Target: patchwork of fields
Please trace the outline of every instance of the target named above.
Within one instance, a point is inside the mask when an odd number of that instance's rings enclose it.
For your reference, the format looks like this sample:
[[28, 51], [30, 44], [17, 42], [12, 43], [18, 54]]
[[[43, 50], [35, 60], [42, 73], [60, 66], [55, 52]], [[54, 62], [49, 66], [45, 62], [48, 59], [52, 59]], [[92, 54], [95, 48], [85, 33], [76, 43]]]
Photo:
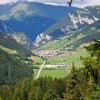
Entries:
[[[61, 78], [67, 76], [69, 74], [72, 67], [73, 62], [76, 68], [80, 68], [84, 67], [81, 60], [80, 61], [80, 56], [84, 57], [87, 56], [88, 53], [83, 49], [78, 50], [80, 51], [74, 52], [70, 52], [67, 54], [63, 54], [59, 57], [60, 56], [49, 57], [45, 58], [47, 59], [47, 64], [51, 64], [52, 65], [56, 64], [60, 64], [64, 63], [66, 66], [66, 68], [61, 68], [47, 69], [42, 69], [41, 74], [40, 72], [40, 77], [50, 76], [51, 77], [56, 78], [54, 77], [59, 78]], [[35, 72], [35, 78], [38, 72], [38, 69], [36, 69]], [[38, 66], [39, 68], [39, 65]]]

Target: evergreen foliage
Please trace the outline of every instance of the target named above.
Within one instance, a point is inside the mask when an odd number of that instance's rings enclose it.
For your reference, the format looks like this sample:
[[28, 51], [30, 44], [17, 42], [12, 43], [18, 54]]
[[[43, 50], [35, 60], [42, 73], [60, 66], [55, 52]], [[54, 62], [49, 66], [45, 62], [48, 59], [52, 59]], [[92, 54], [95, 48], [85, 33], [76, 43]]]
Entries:
[[99, 54], [100, 48], [100, 41], [95, 41], [89, 46], [85, 47], [90, 54], [91, 56], [86, 57], [88, 58], [81, 58], [85, 66], [85, 68], [80, 69], [76, 69], [73, 62], [73, 68], [72, 66], [71, 74], [67, 77], [60, 79], [53, 79], [50, 77], [39, 78], [36, 80], [33, 79], [33, 77], [27, 78], [23, 80], [22, 80], [15, 85], [4, 85], [0, 86], [0, 99], [3, 100], [99, 100], [100, 98], [100, 79], [99, 81], [100, 73], [100, 58]]

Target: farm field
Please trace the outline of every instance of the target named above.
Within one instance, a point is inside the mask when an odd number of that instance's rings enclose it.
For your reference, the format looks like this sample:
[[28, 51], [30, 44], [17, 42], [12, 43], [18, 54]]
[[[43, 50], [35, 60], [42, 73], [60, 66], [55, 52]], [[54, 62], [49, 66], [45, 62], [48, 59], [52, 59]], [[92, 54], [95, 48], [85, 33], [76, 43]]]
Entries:
[[[62, 62], [66, 65], [66, 69], [61, 68], [59, 69], [60, 68], [54, 69], [43, 69], [40, 74], [40, 77], [51, 76], [49, 77], [56, 78], [62, 78], [68, 75], [69, 74], [72, 67], [72, 64], [73, 62], [76, 68], [80, 68], [84, 67], [80, 59], [80, 56], [84, 57], [88, 55], [86, 54], [88, 54], [85, 50], [81, 49], [77, 52], [70, 52], [68, 55], [64, 54], [60, 55], [62, 56], [57, 56], [45, 58], [47, 59], [47, 64], [52, 64], [50, 65], [58, 64], [62, 64]], [[38, 72], [38, 70], [36, 70], [35, 73], [35, 78]]]
[[52, 70], [48, 69], [45, 69], [44, 71], [43, 69], [40, 75], [40, 76], [45, 77], [45, 76], [49, 76], [53, 78], [62, 78], [68, 75], [69, 73], [67, 70], [63, 69], [53, 69], [55, 70], [51, 69]]
[[[43, 69], [41, 72], [39, 77], [47, 77], [58, 78], [62, 78], [67, 76], [70, 72], [70, 70], [62, 69]], [[35, 70], [34, 77], [35, 78], [36, 78], [38, 71], [39, 70]]]
[[61, 65], [62, 61], [66, 66], [71, 66], [73, 62], [75, 66], [75, 67], [79, 68], [83, 67], [83, 65], [80, 59], [81, 55], [83, 57], [87, 56], [88, 53], [83, 49], [79, 49], [79, 51], [75, 52], [70, 52], [67, 54], [63, 54], [60, 56], [48, 57], [47, 60], [49, 64], [59, 64], [60, 63]]

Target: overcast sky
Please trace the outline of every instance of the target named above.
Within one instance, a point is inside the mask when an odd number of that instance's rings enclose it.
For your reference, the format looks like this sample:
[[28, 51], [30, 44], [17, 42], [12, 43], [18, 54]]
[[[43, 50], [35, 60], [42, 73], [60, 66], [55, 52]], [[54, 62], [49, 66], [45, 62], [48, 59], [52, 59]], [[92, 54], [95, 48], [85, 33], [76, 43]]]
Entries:
[[[72, 0], [74, 1], [72, 5], [72, 6], [81, 7], [92, 5], [100, 5], [100, 0], [82, 0], [84, 1], [78, 0]], [[67, 5], [67, 3], [65, 3], [69, 0], [26, 0], [29, 1], [39, 2], [52, 4], [59, 5]], [[0, 4], [13, 3], [11, 2], [22, 1], [26, 1], [24, 0], [0, 0]]]

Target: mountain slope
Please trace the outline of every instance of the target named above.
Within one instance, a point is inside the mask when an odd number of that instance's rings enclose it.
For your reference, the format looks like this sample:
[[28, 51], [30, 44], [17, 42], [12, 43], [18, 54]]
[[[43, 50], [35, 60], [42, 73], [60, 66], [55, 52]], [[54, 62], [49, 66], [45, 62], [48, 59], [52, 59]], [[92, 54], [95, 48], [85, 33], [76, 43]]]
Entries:
[[9, 34], [10, 33], [14, 33], [15, 31], [8, 25], [4, 22], [5, 21], [0, 20], [0, 31], [1, 33], [5, 33]]
[[32, 3], [24, 1], [23, 2], [19, 1], [20, 2], [15, 3], [12, 5], [4, 5], [0, 6], [0, 9], [5, 9], [1, 11], [0, 12], [0, 19], [5, 21], [5, 23], [11, 27], [11, 28], [15, 30], [15, 32], [22, 32], [33, 42], [36, 38], [38, 34], [39, 34], [48, 28], [52, 25], [58, 20], [62, 17], [69, 12], [76, 12], [76, 8], [72, 7], [68, 8], [69, 7], [56, 6], [48, 5], [40, 3], [30, 2]]
[[44, 44], [45, 43], [46, 45], [46, 43], [50, 41], [50, 40], [48, 41], [46, 38], [47, 34], [50, 38], [51, 36], [51, 41], [53, 39], [60, 38], [58, 37], [63, 36], [67, 34], [67, 35], [73, 33], [72, 31], [74, 31], [88, 26], [98, 21], [99, 19], [100, 21], [100, 16], [99, 9], [100, 7], [98, 6], [94, 7], [87, 7], [82, 9], [78, 9], [76, 13], [70, 13], [65, 16], [60, 20], [53, 25], [52, 26], [40, 34], [40, 35], [42, 34], [43, 37], [38, 38], [37, 37], [35, 42], [34, 44], [38, 46], [40, 46]]
[[4, 5], [0, 5], [0, 19], [4, 19], [3, 20], [11, 18], [11, 17], [14, 18], [19, 19], [17, 18], [21, 19], [25, 17], [26, 16], [35, 16], [35, 15], [49, 18], [53, 18], [54, 20], [58, 20], [66, 14], [70, 12], [76, 12], [76, 8], [74, 7], [72, 7], [68, 8], [70, 7], [58, 6], [50, 5], [41, 3], [31, 2], [24, 1], [20, 1], [16, 3], [9, 5], [11, 4]]
[[19, 44], [13, 39], [9, 36], [5, 34], [1, 33], [0, 34], [0, 85], [3, 84], [3, 85], [6, 84], [14, 84], [19, 80], [23, 79], [23, 78], [31, 76], [33, 73], [33, 66], [32, 68], [31, 64], [27, 64], [26, 62], [34, 62], [32, 61], [27, 61], [29, 60], [25, 58], [28, 58], [31, 53], [31, 52]]
[[73, 50], [77, 49], [77, 46], [78, 48], [81, 44], [86, 43], [88, 43], [92, 41], [94, 39], [100, 40], [100, 21], [99, 21], [95, 22], [96, 23], [89, 25], [91, 26], [85, 26], [77, 30], [70, 32], [70, 34], [66, 34], [65, 36], [59, 37], [59, 38], [52, 41], [51, 41], [45, 45], [37, 49], [37, 50], [50, 49], [58, 49], [65, 50], [65, 49], [69, 50]]
[[31, 54], [31, 51], [25, 48], [14, 40], [12, 37], [6, 34], [2, 33], [0, 33], [0, 85], [9, 84], [14, 84], [20, 80], [25, 78], [27, 77], [31, 77], [33, 73], [33, 68], [34, 70], [37, 66], [42, 64], [43, 60], [39, 57], [35, 56], [32, 52]]
[[27, 49], [18, 43], [17, 43], [15, 39], [14, 39], [10, 36], [3, 33], [0, 33], [0, 45], [2, 45], [10, 49], [16, 50], [19, 54], [19, 56], [20, 54], [22, 58], [25, 58], [26, 56], [31, 54], [31, 52]]
[[[33, 72], [32, 71], [32, 67], [26, 64], [20, 57], [17, 53], [16, 51], [10, 49], [0, 46], [0, 85], [9, 84], [15, 84], [15, 83], [19, 81], [17, 80], [25, 79], [23, 78], [31, 76]], [[9, 53], [8, 51], [9, 49]]]
[[20, 44], [27, 48], [31, 47], [30, 46], [30, 40], [26, 35], [25, 33], [21, 32], [16, 32], [11, 28], [13, 27], [11, 27], [4, 21], [0, 20], [0, 33], [5, 33], [10, 36], [14, 39]]
[[14, 32], [23, 32], [29, 39], [33, 41], [36, 37], [37, 35], [38, 34], [42, 32], [46, 29], [50, 27], [51, 25], [55, 23], [55, 22], [56, 21], [51, 18], [39, 16], [35, 15], [36, 16], [27, 16], [24, 18], [22, 19], [24, 20], [19, 20], [12, 18], [10, 19], [5, 21], [5, 23], [6, 23], [16, 31]]

